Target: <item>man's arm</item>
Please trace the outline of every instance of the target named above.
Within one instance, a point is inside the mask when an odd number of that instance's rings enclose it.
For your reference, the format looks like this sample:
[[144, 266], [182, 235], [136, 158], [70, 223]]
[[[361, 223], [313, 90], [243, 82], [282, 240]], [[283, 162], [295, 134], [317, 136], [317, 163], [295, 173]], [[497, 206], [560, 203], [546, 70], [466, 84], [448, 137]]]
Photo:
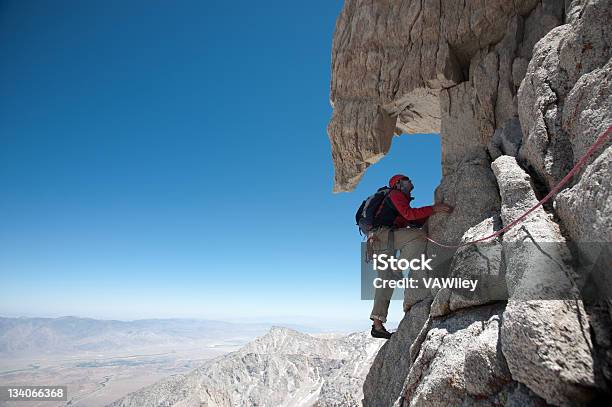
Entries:
[[428, 218], [434, 211], [432, 206], [426, 206], [418, 208], [410, 208], [410, 202], [404, 194], [398, 191], [392, 191], [389, 196], [393, 204], [401, 216], [408, 221], [413, 221]]

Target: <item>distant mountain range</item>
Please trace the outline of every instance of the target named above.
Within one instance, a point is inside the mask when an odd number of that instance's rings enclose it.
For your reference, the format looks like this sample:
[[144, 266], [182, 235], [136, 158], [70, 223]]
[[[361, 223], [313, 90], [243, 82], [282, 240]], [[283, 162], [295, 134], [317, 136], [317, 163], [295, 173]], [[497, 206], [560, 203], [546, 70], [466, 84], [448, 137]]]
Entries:
[[218, 407], [253, 406], [295, 407], [300, 406], [355, 406], [361, 404], [363, 382], [374, 357], [384, 341], [372, 339], [366, 331], [338, 337], [309, 335], [287, 328], [274, 327], [265, 335], [249, 343], [239, 350], [214, 359], [188, 374], [176, 375], [133, 393], [111, 404], [112, 407], [153, 407], [162, 406], [191, 407], [214, 406]]
[[130, 349], [176, 343], [194, 343], [209, 342], [213, 347], [216, 342], [225, 344], [234, 342], [240, 346], [255, 337], [263, 334], [270, 328], [270, 324], [231, 323], [216, 321], [188, 319], [153, 319], [129, 321], [106, 320], [72, 317], [50, 318], [0, 318], [0, 355], [26, 355], [115, 351], [119, 349]]

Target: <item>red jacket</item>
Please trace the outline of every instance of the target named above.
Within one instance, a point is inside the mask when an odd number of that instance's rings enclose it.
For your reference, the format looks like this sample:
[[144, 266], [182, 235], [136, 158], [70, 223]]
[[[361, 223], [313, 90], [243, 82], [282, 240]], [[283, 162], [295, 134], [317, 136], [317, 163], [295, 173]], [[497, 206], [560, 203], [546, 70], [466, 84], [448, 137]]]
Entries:
[[402, 228], [414, 223], [421, 225], [427, 220], [427, 218], [433, 214], [433, 206], [426, 206], [418, 208], [411, 208], [410, 203], [411, 197], [394, 188], [389, 194], [389, 197], [399, 214], [394, 221], [394, 227], [398, 228]]

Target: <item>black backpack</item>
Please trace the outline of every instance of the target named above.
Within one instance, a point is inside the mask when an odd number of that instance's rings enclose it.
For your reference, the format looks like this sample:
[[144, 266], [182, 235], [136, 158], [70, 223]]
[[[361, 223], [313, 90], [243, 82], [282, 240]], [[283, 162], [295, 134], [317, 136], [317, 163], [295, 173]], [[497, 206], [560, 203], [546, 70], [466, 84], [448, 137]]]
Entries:
[[385, 199], [391, 190], [392, 189], [386, 186], [378, 189], [377, 192], [370, 196], [361, 203], [355, 215], [356, 224], [359, 228], [360, 233], [364, 234], [368, 234], [373, 228], [377, 226], [375, 219]]

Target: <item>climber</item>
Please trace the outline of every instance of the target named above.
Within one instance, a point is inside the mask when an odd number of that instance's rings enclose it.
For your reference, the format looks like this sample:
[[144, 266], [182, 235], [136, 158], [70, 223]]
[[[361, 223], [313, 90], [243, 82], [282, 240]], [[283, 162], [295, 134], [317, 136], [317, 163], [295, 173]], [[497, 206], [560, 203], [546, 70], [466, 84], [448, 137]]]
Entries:
[[[422, 229], [426, 220], [434, 213], [439, 212], [451, 213], [453, 207], [442, 203], [416, 208], [411, 208], [410, 203], [412, 199], [411, 192], [414, 187], [411, 181], [407, 176], [399, 174], [389, 178], [389, 188], [384, 188], [384, 196], [374, 216], [371, 229], [368, 234], [368, 241], [375, 253], [385, 253], [392, 256], [399, 249], [401, 259], [414, 259], [424, 254], [426, 244], [425, 233]], [[385, 286], [375, 289], [374, 303], [370, 318], [373, 322], [371, 333], [372, 337], [389, 339], [393, 335], [384, 328], [393, 291], [392, 287]], [[403, 278], [401, 271], [388, 270], [376, 270], [383, 280], [399, 280]]]

